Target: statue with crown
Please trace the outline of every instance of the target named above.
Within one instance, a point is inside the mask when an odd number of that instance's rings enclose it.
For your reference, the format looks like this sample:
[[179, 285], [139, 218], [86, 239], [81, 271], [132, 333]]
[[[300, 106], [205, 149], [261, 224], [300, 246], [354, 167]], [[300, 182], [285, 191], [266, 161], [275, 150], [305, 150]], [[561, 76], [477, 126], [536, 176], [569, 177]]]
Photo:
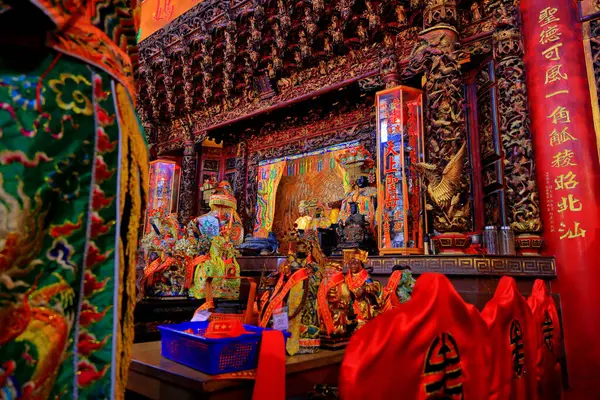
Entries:
[[[239, 254], [236, 249], [243, 241], [243, 226], [237, 211], [237, 203], [229, 182], [225, 181], [219, 183], [210, 197], [209, 204], [211, 211], [190, 221], [187, 226], [190, 245], [197, 256], [187, 260], [186, 277], [186, 286], [190, 286], [190, 295], [201, 300], [205, 298], [205, 286], [207, 277], [213, 277], [226, 276], [230, 277], [239, 276], [240, 269], [235, 257]], [[214, 279], [213, 284], [213, 290], [215, 298], [230, 299], [237, 299], [239, 295], [240, 280], [224, 280]]]
[[373, 184], [375, 180], [374, 161], [369, 152], [362, 145], [347, 150], [338, 155], [336, 159], [341, 167], [345, 170], [352, 187], [342, 200], [337, 222], [338, 226], [339, 242], [338, 248], [343, 249], [362, 247], [373, 253], [377, 251], [375, 224], [377, 203], [377, 189]]
[[344, 249], [343, 254], [344, 263], [348, 270], [345, 278], [345, 282], [351, 294], [351, 307], [356, 323], [357, 330], [380, 313], [381, 286], [379, 282], [372, 279], [369, 272], [365, 264], [368, 257], [368, 251], [357, 248], [351, 249]]
[[186, 269], [186, 260], [193, 255], [193, 250], [189, 245], [189, 239], [180, 225], [176, 213], [168, 213], [167, 206], [168, 202], [163, 200], [157, 209], [148, 210], [148, 216], [146, 232], [141, 241], [141, 246], [144, 250], [145, 264], [143, 275], [139, 284], [138, 298], [151, 297], [187, 297], [187, 287], [185, 283]]
[[271, 289], [262, 293], [259, 303], [259, 326], [264, 327], [271, 326], [274, 322], [274, 317], [280, 313], [287, 313], [288, 329], [292, 336], [286, 341], [286, 351], [288, 355], [313, 353], [319, 350], [321, 329], [318, 314], [317, 293], [323, 277], [322, 267], [325, 257], [321, 251], [315, 236], [307, 235], [299, 235], [297, 231], [293, 230], [288, 233], [285, 241], [289, 244], [287, 259], [278, 270], [269, 276]]

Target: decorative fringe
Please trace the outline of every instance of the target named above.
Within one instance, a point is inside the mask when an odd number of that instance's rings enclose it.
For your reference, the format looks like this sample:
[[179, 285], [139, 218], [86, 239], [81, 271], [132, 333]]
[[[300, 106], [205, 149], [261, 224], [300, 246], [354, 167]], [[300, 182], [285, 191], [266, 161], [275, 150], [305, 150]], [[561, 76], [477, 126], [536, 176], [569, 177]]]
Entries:
[[[149, 178], [148, 154], [144, 137], [133, 109], [133, 103], [126, 90], [122, 85], [116, 84], [116, 97], [121, 124], [122, 167], [121, 182], [120, 215], [123, 216], [126, 196], [129, 195], [131, 199], [130, 215], [125, 244], [120, 243], [120, 273], [118, 311], [125, 310], [118, 320], [120, 336], [117, 341], [117, 377], [115, 398], [119, 400], [123, 399], [127, 380], [129, 365], [131, 361], [131, 348], [133, 343], [134, 331], [133, 313], [135, 305], [136, 294], [135, 282], [136, 256], [138, 244], [138, 234], [144, 206], [146, 202]], [[124, 297], [127, 302], [124, 308], [122, 302]], [[127, 257], [127, 264], [125, 260], [125, 253]]]

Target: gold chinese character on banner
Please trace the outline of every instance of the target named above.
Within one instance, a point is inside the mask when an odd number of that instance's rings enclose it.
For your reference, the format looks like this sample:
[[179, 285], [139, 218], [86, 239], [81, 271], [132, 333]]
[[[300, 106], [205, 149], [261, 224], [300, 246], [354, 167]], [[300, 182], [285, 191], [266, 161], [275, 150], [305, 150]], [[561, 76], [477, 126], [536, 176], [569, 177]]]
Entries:
[[550, 98], [560, 94], [567, 94], [570, 92], [567, 90], [559, 90], [554, 92], [548, 93], [544, 96], [547, 98]]
[[547, 60], [550, 60], [555, 61], [560, 60], [559, 49], [563, 44], [561, 43], [557, 43], [543, 51], [542, 54]]
[[558, 232], [563, 234], [560, 237], [561, 240], [567, 238], [571, 239], [572, 238], [583, 237], [581, 238], [585, 237], [586, 231], [586, 230], [580, 228], [580, 223], [574, 221], [574, 225], [573, 229], [566, 229], [566, 226], [564, 222], [561, 222], [560, 225]]
[[552, 118], [552, 120], [553, 124], [557, 124], [559, 122], [565, 124], [570, 122], [570, 116], [569, 112], [565, 107], [561, 106], [557, 106], [555, 109], [547, 118]]
[[565, 211], [570, 210], [568, 211], [578, 212], [582, 210], [582, 206], [580, 201], [571, 194], [569, 194], [568, 197], [562, 197], [558, 204], [558, 212], [561, 213]]
[[567, 149], [563, 150], [565, 151], [561, 151], [554, 155], [553, 158], [552, 166], [556, 168], [578, 165], [573, 162], [574, 155], [573, 151]]
[[565, 126], [560, 132], [556, 129], [553, 130], [550, 134], [550, 145], [553, 146], [562, 144], [569, 141], [574, 141], [579, 140], [573, 136], [569, 131], [568, 133], [568, 126]]
[[545, 27], [540, 34], [540, 44], [546, 44], [552, 42], [554, 42], [560, 40], [561, 31], [560, 33], [559, 31], [559, 27], [556, 25], [552, 25]]
[[565, 174], [562, 174], [555, 178], [555, 190], [568, 189], [568, 190], [573, 189], [577, 186], [579, 182], [576, 181], [576, 176], [577, 175], [570, 171]]
[[547, 84], [555, 82], [564, 79], [568, 79], [568, 77], [566, 73], [561, 72], [562, 63], [557, 65], [554, 65], [547, 69], [546, 74], [545, 80], [545, 84]]
[[554, 16], [558, 10], [557, 8], [556, 8], [547, 7], [542, 10], [541, 10], [539, 15], [538, 22], [542, 27], [549, 24], [550, 23], [559, 21], [560, 19]]

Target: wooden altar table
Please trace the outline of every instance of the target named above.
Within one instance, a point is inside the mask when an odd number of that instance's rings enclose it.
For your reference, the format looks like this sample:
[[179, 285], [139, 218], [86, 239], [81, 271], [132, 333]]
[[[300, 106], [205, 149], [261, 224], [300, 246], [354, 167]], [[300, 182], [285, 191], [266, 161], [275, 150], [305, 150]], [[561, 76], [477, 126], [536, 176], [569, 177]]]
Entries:
[[[129, 370], [129, 375], [127, 385], [128, 392], [138, 394], [154, 400], [165, 399], [189, 400], [212, 399], [242, 399], [247, 400], [251, 398], [254, 380], [215, 380], [209, 375], [174, 362], [161, 356], [160, 341], [155, 342], [139, 343], [133, 345], [132, 360]], [[340, 366], [343, 356], [343, 350], [334, 351], [320, 350], [317, 354], [301, 355], [286, 358], [286, 397], [303, 395], [312, 390], [315, 384], [337, 384]]]

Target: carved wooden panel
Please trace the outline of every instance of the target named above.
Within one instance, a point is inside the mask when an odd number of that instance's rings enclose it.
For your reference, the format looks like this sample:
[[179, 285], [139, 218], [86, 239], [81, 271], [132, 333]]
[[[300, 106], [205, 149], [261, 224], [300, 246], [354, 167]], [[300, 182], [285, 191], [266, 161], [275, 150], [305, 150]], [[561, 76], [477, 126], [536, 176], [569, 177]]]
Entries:
[[[408, 265], [414, 274], [420, 274], [428, 272], [435, 272], [450, 275], [471, 276], [501, 276], [505, 275], [521, 277], [556, 277], [556, 270], [554, 258], [550, 257], [473, 255], [450, 256], [437, 255], [433, 256], [381, 256], [369, 257], [366, 266], [372, 268], [372, 275], [389, 275], [394, 265]], [[242, 273], [260, 272], [264, 266], [268, 271], [277, 269], [286, 259], [282, 256], [272, 256], [268, 257], [242, 257], [238, 259]], [[333, 260], [340, 260], [335, 257], [329, 257]]]

